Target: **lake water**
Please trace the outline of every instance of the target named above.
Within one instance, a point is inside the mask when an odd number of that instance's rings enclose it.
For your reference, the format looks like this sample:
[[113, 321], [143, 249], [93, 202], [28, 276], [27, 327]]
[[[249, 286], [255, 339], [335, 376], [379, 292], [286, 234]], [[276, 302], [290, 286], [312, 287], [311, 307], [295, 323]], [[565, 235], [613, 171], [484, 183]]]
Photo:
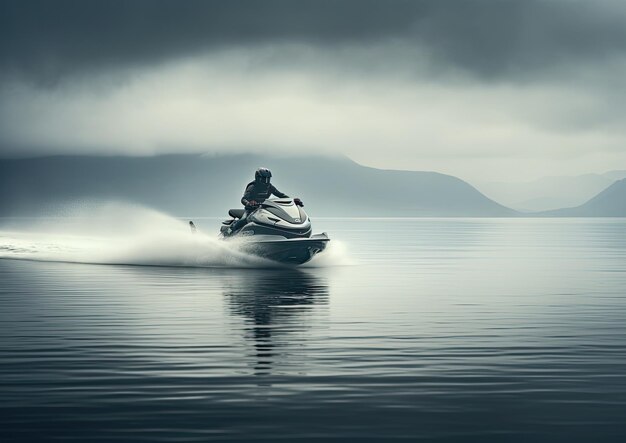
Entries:
[[[417, 441], [624, 441], [626, 437], [626, 219], [318, 219], [314, 231], [327, 231], [335, 243], [327, 255], [305, 269], [265, 268], [206, 243], [147, 236], [136, 244], [128, 238], [101, 233], [80, 239], [42, 223], [23, 230], [24, 221], [6, 220], [0, 234], [0, 321], [0, 441], [240, 441]], [[205, 219], [195, 223], [211, 234], [217, 230], [217, 220]], [[55, 220], [57, 228], [71, 222]]]

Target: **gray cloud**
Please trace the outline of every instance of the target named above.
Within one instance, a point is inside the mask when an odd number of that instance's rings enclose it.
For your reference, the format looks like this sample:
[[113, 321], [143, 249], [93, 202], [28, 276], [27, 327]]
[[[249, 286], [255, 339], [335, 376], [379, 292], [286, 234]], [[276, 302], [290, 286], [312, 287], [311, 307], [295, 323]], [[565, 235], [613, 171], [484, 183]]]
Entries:
[[0, 0], [0, 156], [19, 156], [65, 153], [148, 155], [176, 152], [339, 152], [371, 166], [447, 172], [467, 178], [489, 176], [495, 179], [608, 170], [626, 164], [626, 107], [626, 3], [622, 1], [536, 0], [446, 0], [186, 1]]
[[[620, 1], [534, 0], [484, 0], [462, 1], [422, 0], [319, 0], [311, 1], [267, 0], [263, 1], [245, 0], [213, 1], [203, 0], [171, 1], [161, 0], [57, 1], [5, 0], [0, 4], [0, 70], [4, 73], [43, 83], [53, 83], [72, 74], [130, 66], [144, 66], [209, 51], [273, 44], [305, 44], [332, 51], [339, 45], [367, 46], [383, 42], [396, 42], [410, 51], [403, 53], [403, 63], [423, 63], [423, 57], [440, 68], [458, 69], [477, 78], [497, 79], [522, 78], [553, 70], [557, 67], [598, 62], [626, 54], [626, 4]], [[394, 63], [387, 55], [378, 53], [388, 63]], [[372, 64], [381, 63], [377, 57], [372, 57]]]
[[[619, 104], [606, 103], [599, 91], [562, 85], [540, 85], [443, 83], [384, 77], [343, 76], [306, 64], [299, 69], [249, 69], [252, 56], [248, 51], [234, 51], [200, 58], [196, 57], [152, 69], [137, 71], [119, 88], [92, 88], [93, 82], [68, 82], [57, 88], [36, 88], [23, 84], [0, 92], [0, 150], [11, 156], [64, 153], [152, 155], [176, 152], [342, 153], [362, 163], [377, 167], [441, 171], [467, 178], [490, 176], [497, 179], [566, 173], [607, 170], [626, 163], [624, 126], [606, 121], [607, 114], [617, 123], [625, 117]], [[294, 55], [308, 50], [293, 46]], [[310, 59], [317, 59], [315, 52], [308, 51]], [[264, 50], [273, 53], [273, 46]]]

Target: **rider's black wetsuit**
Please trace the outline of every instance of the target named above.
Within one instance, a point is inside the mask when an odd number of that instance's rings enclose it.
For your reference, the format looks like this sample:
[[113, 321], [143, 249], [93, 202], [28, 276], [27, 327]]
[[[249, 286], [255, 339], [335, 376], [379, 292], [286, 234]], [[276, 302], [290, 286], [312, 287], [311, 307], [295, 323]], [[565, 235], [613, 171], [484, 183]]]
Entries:
[[263, 183], [259, 181], [252, 181], [246, 187], [241, 202], [245, 206], [245, 211], [242, 217], [238, 221], [233, 224], [231, 228], [233, 232], [244, 226], [247, 218], [257, 207], [250, 205], [250, 201], [255, 201], [260, 204], [272, 195], [274, 195], [280, 198], [287, 198], [288, 196], [280, 191], [270, 183]]

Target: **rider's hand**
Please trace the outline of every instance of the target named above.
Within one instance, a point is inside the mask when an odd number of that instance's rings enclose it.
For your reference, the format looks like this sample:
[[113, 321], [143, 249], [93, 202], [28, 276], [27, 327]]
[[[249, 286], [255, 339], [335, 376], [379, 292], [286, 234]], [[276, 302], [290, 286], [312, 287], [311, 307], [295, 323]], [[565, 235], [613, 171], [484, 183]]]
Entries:
[[248, 203], [248, 206], [255, 207], [259, 205], [259, 203], [258, 202], [254, 200], [250, 200]]
[[304, 207], [302, 206], [304, 206], [302, 200], [298, 198], [294, 198], [294, 203], [298, 206]]

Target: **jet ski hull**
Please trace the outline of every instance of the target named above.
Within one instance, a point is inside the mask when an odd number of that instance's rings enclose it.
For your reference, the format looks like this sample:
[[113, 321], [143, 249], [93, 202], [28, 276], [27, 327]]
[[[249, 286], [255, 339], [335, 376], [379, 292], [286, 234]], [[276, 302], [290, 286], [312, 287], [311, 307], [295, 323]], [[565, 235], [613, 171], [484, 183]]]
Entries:
[[298, 265], [303, 264], [309, 261], [318, 253], [323, 251], [330, 240], [326, 233], [314, 235], [308, 238], [296, 238], [288, 239], [283, 237], [273, 236], [264, 236], [264, 239], [251, 239], [241, 245], [241, 249], [246, 252], [267, 259], [281, 263]]
[[237, 248], [244, 252], [268, 259], [276, 262], [296, 265], [308, 262], [317, 254], [325, 249], [330, 240], [326, 233], [312, 235], [312, 228], [310, 219], [300, 204], [296, 205], [294, 200], [281, 198], [281, 199], [268, 199], [261, 203], [258, 208], [247, 216], [245, 225], [240, 227], [233, 232], [232, 227], [236, 220], [244, 216], [244, 212], [240, 209], [230, 209], [229, 214], [233, 219], [224, 221], [220, 229], [221, 238], [227, 241], [231, 239], [238, 239]]

